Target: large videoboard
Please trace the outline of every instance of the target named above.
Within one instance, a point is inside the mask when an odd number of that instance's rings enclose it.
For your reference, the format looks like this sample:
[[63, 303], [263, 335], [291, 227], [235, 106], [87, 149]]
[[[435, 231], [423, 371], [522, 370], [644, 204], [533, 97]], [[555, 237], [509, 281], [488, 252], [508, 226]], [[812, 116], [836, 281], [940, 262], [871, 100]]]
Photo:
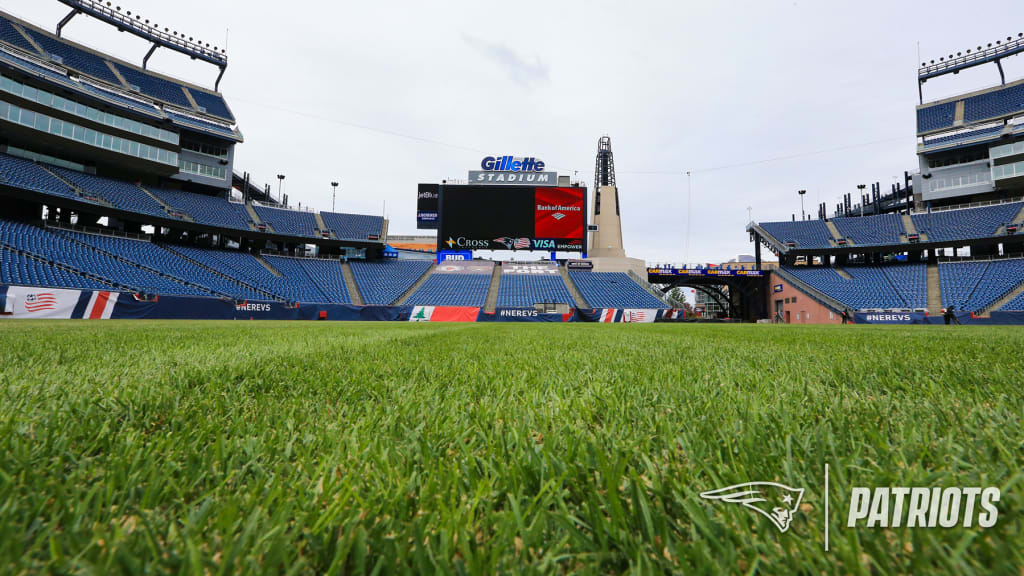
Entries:
[[531, 250], [583, 252], [585, 244], [586, 216], [586, 189], [582, 187], [489, 186], [473, 185], [442, 185], [440, 189], [439, 208], [440, 231], [438, 241], [438, 250]]

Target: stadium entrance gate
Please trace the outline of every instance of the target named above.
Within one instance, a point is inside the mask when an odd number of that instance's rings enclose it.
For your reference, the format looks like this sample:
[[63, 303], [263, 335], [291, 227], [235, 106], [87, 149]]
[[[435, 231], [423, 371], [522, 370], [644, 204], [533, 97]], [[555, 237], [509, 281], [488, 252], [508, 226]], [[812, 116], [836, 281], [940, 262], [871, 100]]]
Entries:
[[755, 322], [760, 319], [769, 318], [767, 304], [769, 272], [757, 270], [726, 270], [714, 268], [706, 269], [684, 269], [668, 267], [648, 268], [648, 283], [664, 286], [663, 290], [667, 293], [674, 288], [692, 288], [707, 294], [721, 305], [729, 317], [748, 322]]

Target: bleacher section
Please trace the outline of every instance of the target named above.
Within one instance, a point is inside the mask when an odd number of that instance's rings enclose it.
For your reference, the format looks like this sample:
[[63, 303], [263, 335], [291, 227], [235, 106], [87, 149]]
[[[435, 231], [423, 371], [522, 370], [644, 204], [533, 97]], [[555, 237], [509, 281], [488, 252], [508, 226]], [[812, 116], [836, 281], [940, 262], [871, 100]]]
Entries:
[[[112, 69], [111, 64], [129, 84], [139, 89], [142, 94], [190, 110], [195, 110], [184, 91], [188, 89], [180, 83], [165, 79], [128, 65], [120, 63], [115, 63], [104, 57], [83, 49], [39, 31], [26, 28], [26, 32], [46, 53], [46, 57], [55, 56], [54, 62], [115, 86], [124, 86]], [[221, 95], [195, 89], [189, 91], [196, 103], [208, 114], [234, 123], [234, 118]], [[15, 29], [11, 21], [0, 14], [0, 40], [33, 54], [38, 54], [37, 50]]]
[[653, 296], [624, 273], [606, 272], [570, 271], [569, 275], [589, 305], [595, 308], [635, 308], [646, 309], [667, 308], [666, 304]]
[[276, 295], [279, 299], [292, 302], [322, 302], [326, 298], [317, 287], [306, 276], [277, 276], [269, 270], [255, 257], [249, 253], [225, 250], [212, 250], [178, 246], [167, 246], [168, 249], [183, 255], [210, 268], [231, 276], [241, 281]]
[[884, 214], [875, 216], [855, 217], [837, 217], [832, 220], [838, 231], [845, 237], [857, 245], [878, 245], [897, 244], [901, 243], [900, 235], [906, 233], [901, 216], [897, 214]]
[[565, 284], [556, 265], [548, 264], [518, 264], [509, 262], [503, 264], [497, 299], [497, 307], [522, 308], [530, 308], [539, 303], [564, 303], [575, 307], [574, 299]]
[[404, 304], [426, 306], [453, 306], [484, 307], [493, 271], [493, 262], [473, 261], [468, 262], [439, 265], [427, 279], [408, 299]]
[[[1024, 281], [1024, 259], [1011, 259], [986, 262], [952, 262], [939, 264], [939, 269], [943, 306], [953, 305], [959, 310], [977, 312], [992, 304], [1001, 297]], [[1014, 309], [1004, 306], [1003, 309]]]
[[111, 286], [107, 284], [29, 257], [7, 249], [0, 248], [0, 284], [9, 284], [30, 286], [101, 290], [111, 290]]
[[1003, 125], [996, 125], [968, 131], [962, 132], [956, 134], [939, 136], [931, 138], [926, 138], [923, 144], [925, 149], [953, 147], [962, 143], [972, 142], [970, 143], [986, 142], [992, 140], [997, 140], [1004, 127]]
[[927, 269], [925, 264], [894, 264], [886, 266], [850, 266], [843, 269], [851, 278], [845, 278], [832, 268], [824, 267], [782, 267], [788, 272], [811, 287], [848, 306], [853, 310], [870, 309], [914, 309], [927, 307]]
[[317, 259], [283, 257], [273, 256], [264, 256], [265, 260], [286, 277], [307, 282], [316, 290], [310, 290], [302, 301], [307, 302], [336, 303], [345, 304], [352, 302], [346, 286], [340, 261], [333, 261]]
[[35, 163], [27, 160], [4, 154], [0, 154], [0, 182], [9, 186], [42, 193], [81, 200], [71, 187], [57, 178]]
[[242, 203], [229, 202], [224, 198], [195, 193], [153, 188], [147, 188], [160, 200], [174, 209], [189, 215], [197, 223], [243, 230], [249, 230], [251, 221]]
[[830, 238], [831, 234], [825, 222], [820, 220], [810, 220], [808, 221], [789, 221], [760, 223], [762, 228], [781, 243], [795, 242], [797, 248], [831, 248]]
[[95, 196], [105, 200], [115, 207], [128, 211], [165, 217], [166, 213], [161, 205], [134, 184], [95, 176], [72, 170], [55, 167], [47, 167], [50, 171], [79, 188], [87, 195]]
[[998, 228], [1012, 221], [1021, 208], [1022, 203], [1012, 203], [956, 210], [951, 210], [921, 214], [915, 214], [911, 216], [915, 228], [920, 232], [926, 233], [929, 242], [937, 242], [978, 239], [994, 236]]
[[956, 104], [954, 101], [920, 108], [917, 111], [917, 130], [919, 134], [952, 127], [955, 119]]
[[333, 231], [337, 239], [348, 239], [367, 240], [370, 235], [375, 235], [379, 236], [383, 234], [383, 217], [377, 216], [326, 212], [321, 212], [320, 214], [326, 226]]
[[220, 275], [211, 272], [204, 268], [193, 265], [176, 254], [150, 242], [117, 237], [103, 236], [69, 231], [59, 230], [54, 233], [84, 244], [115, 257], [126, 260], [135, 265], [201, 288], [204, 295], [214, 294], [241, 300], [263, 298], [251, 289]]
[[269, 208], [255, 205], [255, 210], [260, 219], [271, 226], [275, 233], [296, 236], [317, 237], [317, 224], [315, 216], [312, 212], [304, 212], [292, 210]]
[[918, 134], [954, 127], [957, 102], [962, 101], [964, 108], [963, 120], [966, 125], [1009, 116], [1024, 110], [1024, 83], [1017, 83], [1012, 85], [953, 101], [919, 107], [917, 111]]
[[80, 273], [114, 286], [141, 293], [198, 296], [212, 296], [210, 292], [195, 286], [190, 286], [153, 272], [142, 269], [49, 230], [45, 230], [25, 224], [0, 219], [0, 246], [34, 255], [44, 260], [62, 264]]
[[1001, 311], [1024, 311], [1024, 292], [1016, 296], [998, 309]]
[[383, 305], [389, 305], [394, 303], [430, 268], [431, 262], [420, 260], [398, 260], [394, 261], [374, 262], [352, 261], [350, 265], [356, 284], [366, 304]]

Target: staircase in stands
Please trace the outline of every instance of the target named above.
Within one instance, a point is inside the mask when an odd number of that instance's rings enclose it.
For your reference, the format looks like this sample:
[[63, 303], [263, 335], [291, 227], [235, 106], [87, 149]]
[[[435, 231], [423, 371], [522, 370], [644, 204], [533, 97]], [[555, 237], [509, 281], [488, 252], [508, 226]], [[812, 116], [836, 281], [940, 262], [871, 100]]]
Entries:
[[564, 266], [559, 266], [559, 271], [567, 288], [574, 299], [576, 308], [581, 309], [587, 309], [591, 308], [569, 275], [567, 267], [563, 265]]
[[347, 262], [342, 262], [342, 271], [346, 286], [353, 304], [358, 305], [364, 305], [365, 303], [359, 290], [352, 272], [350, 264]]
[[502, 262], [497, 262], [493, 268], [491, 282], [489, 288], [487, 297], [485, 301], [484, 311], [488, 313], [493, 313], [496, 309], [497, 302], [502, 270]]
[[939, 272], [937, 263], [929, 263], [927, 266], [927, 274], [928, 312], [931, 315], [940, 315], [943, 305], [941, 299], [941, 288]]

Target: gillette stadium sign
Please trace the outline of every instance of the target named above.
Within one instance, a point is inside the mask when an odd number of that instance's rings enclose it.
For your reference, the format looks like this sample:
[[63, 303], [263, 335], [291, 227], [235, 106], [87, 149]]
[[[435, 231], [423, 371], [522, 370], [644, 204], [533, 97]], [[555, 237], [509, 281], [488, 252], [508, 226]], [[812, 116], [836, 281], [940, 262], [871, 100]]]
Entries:
[[482, 159], [480, 166], [482, 170], [475, 170], [469, 171], [469, 184], [529, 184], [541, 186], [556, 186], [558, 182], [557, 173], [543, 171], [546, 163], [534, 157], [516, 157], [509, 155], [501, 156], [488, 156]]

